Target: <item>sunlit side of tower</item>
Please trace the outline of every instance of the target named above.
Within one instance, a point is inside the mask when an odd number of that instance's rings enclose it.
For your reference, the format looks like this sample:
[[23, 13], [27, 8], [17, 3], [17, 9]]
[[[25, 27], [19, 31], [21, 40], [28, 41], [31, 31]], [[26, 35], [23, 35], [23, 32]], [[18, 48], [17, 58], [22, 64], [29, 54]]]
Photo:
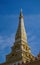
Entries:
[[27, 37], [24, 24], [24, 17], [22, 11], [22, 9], [21, 9], [19, 18], [19, 22], [17, 31], [15, 37], [15, 42], [13, 46], [12, 45], [12, 50], [10, 54], [6, 56], [6, 59], [7, 63], [15, 63], [13, 64], [18, 63], [24, 63], [32, 61], [30, 60], [34, 61], [35, 58], [31, 53], [29, 46], [28, 47]]

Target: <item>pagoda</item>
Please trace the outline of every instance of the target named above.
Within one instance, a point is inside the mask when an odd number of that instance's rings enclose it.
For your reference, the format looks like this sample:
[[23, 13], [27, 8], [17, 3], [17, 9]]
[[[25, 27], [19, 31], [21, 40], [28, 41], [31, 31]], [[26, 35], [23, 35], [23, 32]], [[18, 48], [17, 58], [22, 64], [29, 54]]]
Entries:
[[36, 60], [35, 59], [35, 58], [31, 53], [31, 51], [28, 45], [27, 37], [25, 28], [24, 23], [24, 17], [22, 11], [22, 9], [21, 9], [19, 17], [19, 22], [17, 31], [15, 36], [15, 40], [14, 45], [10, 48], [12, 49], [11, 53], [6, 56], [6, 64], [3, 65], [18, 65], [18, 63], [23, 64], [21, 63], [26, 63], [32, 61]]
[[19, 63], [23, 63], [30, 62], [32, 59], [32, 62], [35, 58], [31, 53], [30, 49], [28, 45], [27, 37], [24, 24], [24, 17], [22, 11], [22, 9], [21, 9], [19, 18], [19, 22], [17, 32], [16, 31], [14, 46], [13, 44], [11, 53], [6, 56], [6, 62], [9, 63], [13, 63], [14, 64]]

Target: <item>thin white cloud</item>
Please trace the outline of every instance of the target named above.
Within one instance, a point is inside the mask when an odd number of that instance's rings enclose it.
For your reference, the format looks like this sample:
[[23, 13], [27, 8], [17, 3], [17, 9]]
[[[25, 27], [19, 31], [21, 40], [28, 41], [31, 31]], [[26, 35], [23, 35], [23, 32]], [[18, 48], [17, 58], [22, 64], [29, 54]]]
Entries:
[[[7, 37], [7, 36], [0, 36], [0, 62], [3, 57], [4, 61], [6, 60], [6, 55], [10, 53], [11, 50], [11, 47], [14, 43], [15, 40], [14, 38], [15, 36], [14, 32], [14, 33]], [[7, 50], [7, 48], [9, 49]], [[8, 50], [10, 50], [9, 52]], [[9, 48], [10, 48], [10, 49]]]
[[38, 37], [34, 34], [30, 32], [27, 32], [28, 39], [28, 43], [32, 53], [34, 56], [37, 56], [39, 52], [40, 48], [40, 43], [39, 45], [40, 41], [39, 42]]
[[7, 47], [11, 47], [14, 41], [14, 34], [11, 34], [11, 36], [4, 39], [2, 38], [4, 37], [0, 36], [0, 51], [2, 51]]

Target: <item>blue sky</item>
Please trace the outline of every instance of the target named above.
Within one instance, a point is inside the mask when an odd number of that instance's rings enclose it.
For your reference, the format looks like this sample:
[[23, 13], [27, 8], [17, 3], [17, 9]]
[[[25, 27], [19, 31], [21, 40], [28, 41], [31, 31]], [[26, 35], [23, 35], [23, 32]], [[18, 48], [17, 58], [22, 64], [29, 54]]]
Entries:
[[36, 56], [37, 56], [37, 55], [40, 51], [40, 0], [0, 0], [0, 63], [2, 63], [6, 61], [6, 56], [4, 56], [11, 52], [11, 45], [12, 47], [14, 40], [15, 42], [15, 35], [18, 25], [19, 20], [18, 17], [19, 19], [20, 8], [22, 8], [23, 9], [24, 21], [27, 34], [28, 40], [28, 45], [30, 46], [32, 54]]

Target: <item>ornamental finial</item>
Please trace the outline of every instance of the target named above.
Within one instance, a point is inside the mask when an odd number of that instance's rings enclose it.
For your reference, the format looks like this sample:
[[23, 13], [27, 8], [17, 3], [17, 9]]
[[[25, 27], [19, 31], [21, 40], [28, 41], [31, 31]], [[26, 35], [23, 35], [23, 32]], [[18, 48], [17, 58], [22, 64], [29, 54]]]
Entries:
[[22, 13], [22, 9], [21, 7], [21, 11]]
[[22, 11], [22, 7], [20, 11], [20, 16], [23, 16]]

